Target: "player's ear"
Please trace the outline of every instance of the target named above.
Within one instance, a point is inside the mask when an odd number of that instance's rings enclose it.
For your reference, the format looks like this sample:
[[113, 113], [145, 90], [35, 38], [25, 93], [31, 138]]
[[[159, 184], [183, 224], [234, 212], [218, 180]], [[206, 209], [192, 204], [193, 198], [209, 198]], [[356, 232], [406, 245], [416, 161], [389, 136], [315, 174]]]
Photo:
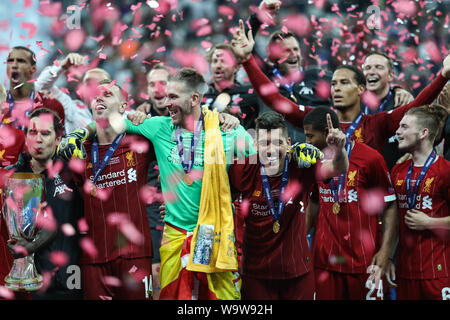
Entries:
[[125, 112], [125, 109], [126, 111], [128, 104], [127, 106], [127, 102], [123, 102], [119, 108], [120, 112], [121, 113]]
[[358, 85], [358, 90], [360, 97], [366, 89], [366, 88], [365, 86], [361, 84], [362, 85]]
[[424, 129], [420, 130], [419, 134], [419, 138], [422, 139], [428, 139], [429, 135], [429, 129], [427, 128], [422, 128]]

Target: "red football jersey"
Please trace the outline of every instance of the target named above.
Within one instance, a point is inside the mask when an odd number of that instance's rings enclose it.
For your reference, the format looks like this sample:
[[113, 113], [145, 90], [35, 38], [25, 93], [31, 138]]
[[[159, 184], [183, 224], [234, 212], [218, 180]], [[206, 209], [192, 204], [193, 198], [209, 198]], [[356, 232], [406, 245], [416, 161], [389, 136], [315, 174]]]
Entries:
[[[84, 251], [81, 259], [81, 263], [102, 263], [110, 261], [118, 257], [133, 258], [152, 256], [152, 248], [150, 230], [145, 205], [140, 198], [140, 189], [147, 183], [147, 175], [150, 158], [149, 153], [138, 153], [130, 150], [130, 144], [137, 140], [144, 141], [142, 137], [126, 135], [101, 173], [96, 183], [97, 195], [104, 191], [111, 194], [103, 201], [87, 192], [83, 192], [84, 196], [84, 215], [89, 228], [87, 235], [93, 242], [98, 252], [97, 257], [92, 257]], [[131, 221], [138, 233], [143, 236], [143, 245], [138, 245], [128, 241], [128, 245], [124, 245], [124, 237], [120, 235], [118, 225], [114, 221], [112, 214], [121, 213], [126, 215], [127, 219]], [[93, 181], [93, 172], [91, 158], [92, 142], [86, 142], [85, 146], [87, 154], [87, 165], [82, 177], [83, 184], [87, 180]], [[99, 159], [102, 159], [110, 145], [99, 145]], [[135, 233], [133, 237], [139, 234]]]
[[[289, 181], [285, 191], [287, 198], [283, 212], [279, 221], [280, 229], [278, 233], [274, 233], [273, 226], [275, 221], [270, 212], [264, 193], [260, 171], [260, 163], [255, 154], [246, 158], [246, 163], [232, 164], [229, 171], [230, 185], [237, 191], [242, 193], [243, 199], [241, 210], [248, 205], [248, 213], [245, 218], [245, 227], [243, 245], [243, 255], [242, 259], [243, 275], [249, 277], [263, 279], [286, 279], [298, 277], [306, 273], [312, 269], [311, 259], [306, 236], [304, 206], [306, 195], [307, 186], [315, 182], [314, 169], [298, 169], [294, 163], [290, 162]], [[281, 176], [268, 177], [275, 206], [278, 202], [281, 180]]]
[[[450, 277], [450, 232], [437, 229], [433, 231], [429, 230], [418, 231], [409, 229], [405, 223], [405, 214], [409, 210], [406, 193], [406, 178], [408, 170], [412, 160], [410, 160], [395, 166], [392, 170], [392, 179], [397, 195], [399, 210], [399, 247], [397, 261], [397, 275], [402, 278], [415, 279], [432, 279]], [[422, 181], [416, 199], [415, 208], [434, 218], [446, 217], [450, 215], [449, 207], [450, 203], [450, 162], [440, 156], [430, 167]], [[422, 168], [413, 166], [411, 178], [412, 187], [413, 189], [417, 178]]]
[[13, 258], [9, 251], [9, 250], [6, 243], [9, 238], [6, 228], [6, 224], [3, 218], [3, 216], [0, 216], [0, 285], [4, 285], [5, 283], [4, 279], [6, 275], [10, 272], [12, 266]]
[[[384, 208], [384, 203], [395, 200], [395, 194], [390, 182], [387, 167], [383, 158], [377, 151], [364, 144], [356, 142], [352, 150], [347, 173], [344, 182], [343, 192], [338, 214], [333, 212], [334, 198], [329, 184], [319, 182], [319, 189], [320, 211], [317, 221], [316, 231], [313, 243], [313, 252], [314, 266], [331, 271], [346, 273], [365, 273], [374, 255], [381, 245], [382, 219], [381, 215]], [[378, 204], [379, 208], [375, 211], [374, 204]], [[336, 187], [338, 178], [334, 178]]]
[[10, 125], [6, 125], [0, 128], [0, 167], [5, 167], [16, 163], [21, 152], [25, 151], [25, 136], [23, 131], [14, 127]]
[[[362, 142], [382, 153], [385, 145], [389, 138], [394, 135], [403, 116], [409, 109], [432, 103], [437, 97], [446, 84], [448, 80], [439, 73], [430, 85], [424, 88], [416, 98], [410, 103], [390, 111], [381, 112], [374, 115], [365, 115], [353, 134], [351, 139], [358, 142]], [[254, 57], [243, 63], [245, 70], [248, 75], [250, 80], [258, 95], [266, 105], [285, 116], [287, 120], [297, 127], [303, 128], [303, 120], [305, 116], [313, 108], [306, 106], [298, 105], [282, 95], [276, 90], [275, 86], [260, 69]], [[350, 124], [344, 123], [340, 125], [344, 133]]]

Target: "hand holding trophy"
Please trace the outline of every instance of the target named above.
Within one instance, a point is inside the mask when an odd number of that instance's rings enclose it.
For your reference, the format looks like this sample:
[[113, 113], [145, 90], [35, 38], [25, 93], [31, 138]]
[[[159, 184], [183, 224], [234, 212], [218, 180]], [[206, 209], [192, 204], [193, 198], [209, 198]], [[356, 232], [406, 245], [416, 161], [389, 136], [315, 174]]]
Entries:
[[[33, 241], [36, 234], [36, 223], [38, 215], [42, 212], [40, 204], [44, 201], [44, 179], [42, 175], [30, 173], [14, 173], [7, 181], [2, 193], [3, 201], [3, 213], [6, 223], [9, 236], [13, 241], [17, 241], [21, 239], [28, 241]], [[24, 257], [15, 259], [11, 271], [5, 278], [6, 288], [15, 291], [34, 291], [39, 290], [42, 286], [42, 276], [37, 273], [34, 261], [34, 254], [30, 254]]]

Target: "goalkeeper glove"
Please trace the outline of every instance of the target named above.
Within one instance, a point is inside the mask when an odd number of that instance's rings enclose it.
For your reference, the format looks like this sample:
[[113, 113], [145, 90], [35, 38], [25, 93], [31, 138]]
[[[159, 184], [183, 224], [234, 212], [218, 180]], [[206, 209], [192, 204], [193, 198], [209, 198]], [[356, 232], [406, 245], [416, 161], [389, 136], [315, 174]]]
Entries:
[[63, 137], [57, 149], [57, 155], [61, 157], [66, 160], [69, 160], [73, 158], [85, 159], [87, 157], [85, 149], [82, 143], [87, 139], [89, 135], [89, 131], [85, 128], [81, 128], [74, 131]]
[[299, 144], [301, 143], [296, 143], [290, 148], [289, 152], [293, 154], [293, 156], [299, 168], [308, 168], [317, 163], [317, 161], [324, 157], [323, 153], [316, 147], [310, 144], [305, 143]]

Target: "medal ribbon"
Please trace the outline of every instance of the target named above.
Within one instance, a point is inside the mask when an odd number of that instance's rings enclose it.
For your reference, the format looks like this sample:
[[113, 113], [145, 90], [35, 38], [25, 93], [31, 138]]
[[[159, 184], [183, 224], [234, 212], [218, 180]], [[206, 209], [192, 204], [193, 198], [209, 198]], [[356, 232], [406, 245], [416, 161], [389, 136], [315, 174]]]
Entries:
[[294, 94], [293, 93], [293, 87], [295, 84], [295, 82], [294, 81], [289, 84], [282, 84], [283, 80], [283, 77], [278, 69], [274, 67], [272, 70], [272, 72], [276, 78], [277, 78], [281, 81], [278, 83], [282, 86], [288, 91], [290, 96], [295, 103], [297, 103], [297, 100]]
[[421, 183], [426, 174], [426, 173], [437, 157], [437, 155], [434, 149], [428, 157], [425, 163], [420, 172], [415, 184], [413, 192], [411, 194], [411, 178], [413, 165], [412, 161], [411, 164], [408, 170], [406, 178], [406, 192], [408, 204], [410, 210], [414, 208], [418, 191]]
[[[386, 105], [393, 96], [392, 92], [390, 89], [388, 93], [386, 96], [383, 100], [383, 101], [380, 105], [377, 111], [377, 112], [381, 112], [385, 110], [384, 109]], [[369, 114], [369, 108], [366, 104], [365, 107], [365, 114]]]
[[183, 139], [181, 134], [181, 130], [180, 126], [177, 126], [176, 131], [176, 138], [178, 150], [182, 165], [185, 173], [189, 173], [192, 169], [194, 163], [195, 153], [196, 148], [201, 136], [202, 129], [203, 125], [203, 114], [202, 112], [200, 118], [195, 129], [193, 138], [191, 139], [190, 154], [190, 158], [188, 163], [186, 163], [184, 153], [183, 143]]
[[[10, 117], [12, 116], [12, 112], [14, 105], [14, 100], [10, 91], [8, 89], [7, 98], [9, 105]], [[35, 98], [35, 93], [33, 88], [30, 93], [29, 99], [33, 102]], [[26, 110], [25, 115], [27, 118], [31, 112], [32, 108], [32, 105], [30, 108]], [[22, 125], [19, 129], [23, 131], [26, 128], [23, 126]], [[13, 122], [11, 123], [15, 123], [17, 120], [17, 119]]]
[[[350, 161], [350, 157], [352, 149], [352, 142], [351, 138], [356, 128], [357, 128], [361, 121], [364, 115], [361, 111], [358, 115], [347, 130], [345, 134], [346, 134], [346, 150], [349, 161]], [[345, 179], [346, 174], [340, 174], [338, 180], [338, 184], [337, 188], [334, 182], [334, 178], [331, 179], [329, 185], [333, 195], [335, 202], [339, 202], [339, 196], [341, 193], [344, 185]]]
[[273, 199], [269, 181], [267, 175], [265, 171], [264, 165], [260, 164], [260, 170], [262, 181], [262, 185], [269, 209], [275, 221], [279, 221], [280, 218], [284, 209], [285, 203], [282, 199], [282, 195], [285, 191], [289, 178], [289, 159], [286, 154], [282, 176], [282, 180], [281, 182], [278, 203], [277, 207], [277, 211], [275, 211], [275, 205]]
[[113, 142], [108, 149], [100, 163], [98, 163], [99, 159], [99, 155], [98, 144], [97, 136], [95, 136], [93, 141], [92, 148], [91, 158], [94, 175], [94, 179], [93, 183], [95, 184], [100, 174], [103, 170], [120, 144], [121, 141], [125, 134], [123, 133], [115, 138]]

